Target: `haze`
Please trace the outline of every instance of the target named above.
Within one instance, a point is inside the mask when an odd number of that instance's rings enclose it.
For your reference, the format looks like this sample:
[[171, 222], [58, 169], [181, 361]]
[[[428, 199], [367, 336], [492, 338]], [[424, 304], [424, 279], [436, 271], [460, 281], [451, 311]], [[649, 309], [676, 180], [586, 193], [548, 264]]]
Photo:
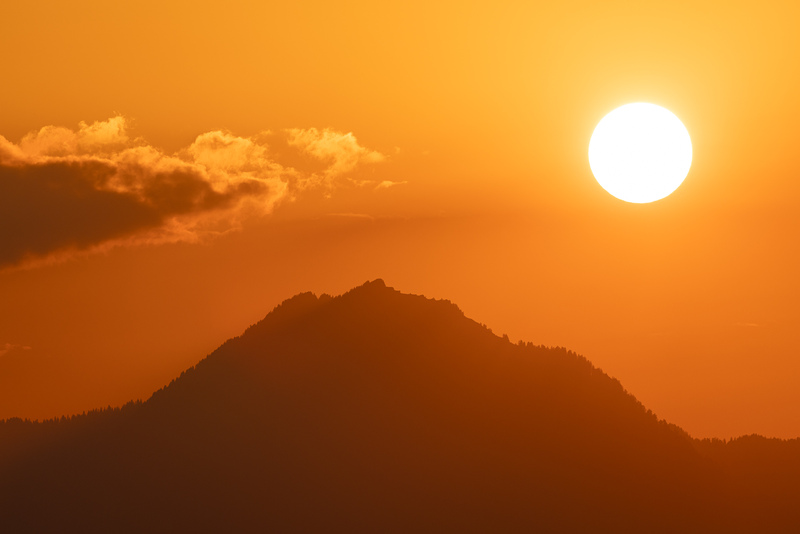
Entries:
[[[377, 277], [406, 292], [453, 300], [472, 318], [515, 340], [569, 348], [621, 381], [646, 407], [697, 437], [729, 437], [753, 433], [786, 438], [800, 436], [800, 377], [798, 205], [800, 161], [795, 133], [800, 117], [800, 37], [796, 30], [800, 7], [786, 2], [677, 2], [668, 6], [568, 1], [545, 7], [514, 2], [377, 5], [373, 2], [199, 5], [193, 2], [79, 2], [29, 2], [5, 6], [0, 25], [4, 83], [0, 85], [0, 162], [5, 182], [0, 193], [0, 417], [47, 418], [145, 398], [286, 298], [303, 291], [337, 294]], [[615, 107], [638, 100], [659, 104], [679, 116], [693, 137], [692, 171], [675, 194], [653, 204], [632, 205], [609, 196], [593, 179], [585, 153], [596, 122]], [[44, 161], [75, 179], [75, 192], [89, 185], [93, 211], [48, 189], [54, 203], [82, 216], [61, 218], [37, 191], [11, 187]], [[103, 169], [132, 169], [125, 184], [103, 182]], [[148, 188], [155, 178], [166, 176], [174, 188]], [[102, 169], [87, 182], [86, 165]], [[219, 146], [242, 148], [236, 159]]]

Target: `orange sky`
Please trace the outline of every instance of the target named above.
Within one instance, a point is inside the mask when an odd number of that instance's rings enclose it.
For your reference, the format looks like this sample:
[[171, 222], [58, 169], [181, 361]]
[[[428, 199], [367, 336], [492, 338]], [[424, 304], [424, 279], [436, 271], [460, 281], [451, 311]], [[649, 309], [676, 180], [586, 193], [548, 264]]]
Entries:
[[[0, 164], [5, 165], [0, 241], [0, 416], [49, 417], [147, 396], [231, 336], [238, 334], [282, 300], [302, 291], [338, 293], [378, 276], [399, 290], [453, 300], [472, 318], [512, 337], [576, 350], [621, 382], [651, 410], [699, 437], [757, 433], [783, 437], [800, 436], [800, 313], [798, 309], [800, 156], [796, 126], [800, 121], [800, 7], [794, 2], [562, 2], [545, 7], [523, 2], [401, 2], [294, 2], [288, 3], [78, 2], [31, 2], [5, 6], [0, 25], [3, 82], [0, 86]], [[695, 160], [686, 181], [672, 196], [650, 205], [629, 205], [606, 194], [591, 176], [586, 152], [593, 127], [607, 112], [633, 100], [666, 106], [682, 120], [692, 136]], [[81, 217], [57, 218], [62, 206], [72, 206]]]

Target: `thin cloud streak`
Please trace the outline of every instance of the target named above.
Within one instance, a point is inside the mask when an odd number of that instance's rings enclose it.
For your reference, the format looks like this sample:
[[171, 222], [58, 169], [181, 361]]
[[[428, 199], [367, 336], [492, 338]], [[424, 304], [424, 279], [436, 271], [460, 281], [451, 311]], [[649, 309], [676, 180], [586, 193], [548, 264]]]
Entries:
[[81, 123], [77, 131], [50, 125], [27, 135], [17, 145], [0, 136], [0, 269], [123, 243], [196, 241], [206, 234], [224, 232], [238, 227], [243, 213], [269, 214], [277, 204], [311, 187], [335, 188], [338, 178], [351, 172], [361, 165], [382, 162], [385, 156], [360, 146], [352, 133], [343, 134], [328, 130], [287, 130], [289, 148], [325, 162], [323, 171], [305, 172], [280, 164], [267, 143], [269, 132], [247, 139], [220, 130], [202, 134], [188, 147], [171, 156], [129, 135], [127, 120], [120, 116], [91, 124]]
[[4, 356], [7, 353], [13, 350], [23, 350], [27, 351], [33, 349], [29, 346], [27, 346], [16, 344], [6, 343], [0, 346], [0, 357]]

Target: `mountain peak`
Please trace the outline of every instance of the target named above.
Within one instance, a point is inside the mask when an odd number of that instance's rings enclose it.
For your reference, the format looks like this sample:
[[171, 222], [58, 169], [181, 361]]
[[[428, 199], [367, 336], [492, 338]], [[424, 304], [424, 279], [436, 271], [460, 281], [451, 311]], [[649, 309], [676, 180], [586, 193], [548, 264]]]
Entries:
[[[301, 293], [283, 302], [264, 318], [142, 403], [54, 424], [0, 425], [0, 514], [12, 531], [145, 532], [180, 524], [185, 531], [290, 532], [604, 532], [625, 533], [789, 531], [797, 499], [795, 477], [785, 476], [786, 490], [775, 491], [784, 501], [762, 498], [771, 508], [744, 510], [754, 499], [743, 490], [734, 495], [726, 478], [693, 448], [690, 438], [654, 416], [613, 379], [573, 352], [508, 342], [466, 316], [451, 302], [401, 293], [377, 278], [336, 297]], [[775, 528], [755, 528], [772, 516]], [[729, 510], [747, 512], [747, 524]]]
[[371, 281], [368, 281], [363, 284], [360, 287], [375, 289], [387, 288], [386, 284], [382, 278], [378, 278]]

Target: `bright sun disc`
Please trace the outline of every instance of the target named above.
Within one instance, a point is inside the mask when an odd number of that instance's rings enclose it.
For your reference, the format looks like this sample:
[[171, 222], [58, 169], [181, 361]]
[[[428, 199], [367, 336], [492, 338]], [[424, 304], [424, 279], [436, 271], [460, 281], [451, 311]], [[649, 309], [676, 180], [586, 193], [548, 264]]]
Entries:
[[646, 103], [630, 103], [622, 106], [610, 112], [599, 122], [592, 135], [589, 145], [589, 161], [592, 172], [600, 185], [610, 194], [621, 200], [634, 203], [649, 203], [666, 197], [678, 188], [688, 174], [692, 159], [692, 146], [689, 134], [682, 122], [670, 111], [657, 105]]

